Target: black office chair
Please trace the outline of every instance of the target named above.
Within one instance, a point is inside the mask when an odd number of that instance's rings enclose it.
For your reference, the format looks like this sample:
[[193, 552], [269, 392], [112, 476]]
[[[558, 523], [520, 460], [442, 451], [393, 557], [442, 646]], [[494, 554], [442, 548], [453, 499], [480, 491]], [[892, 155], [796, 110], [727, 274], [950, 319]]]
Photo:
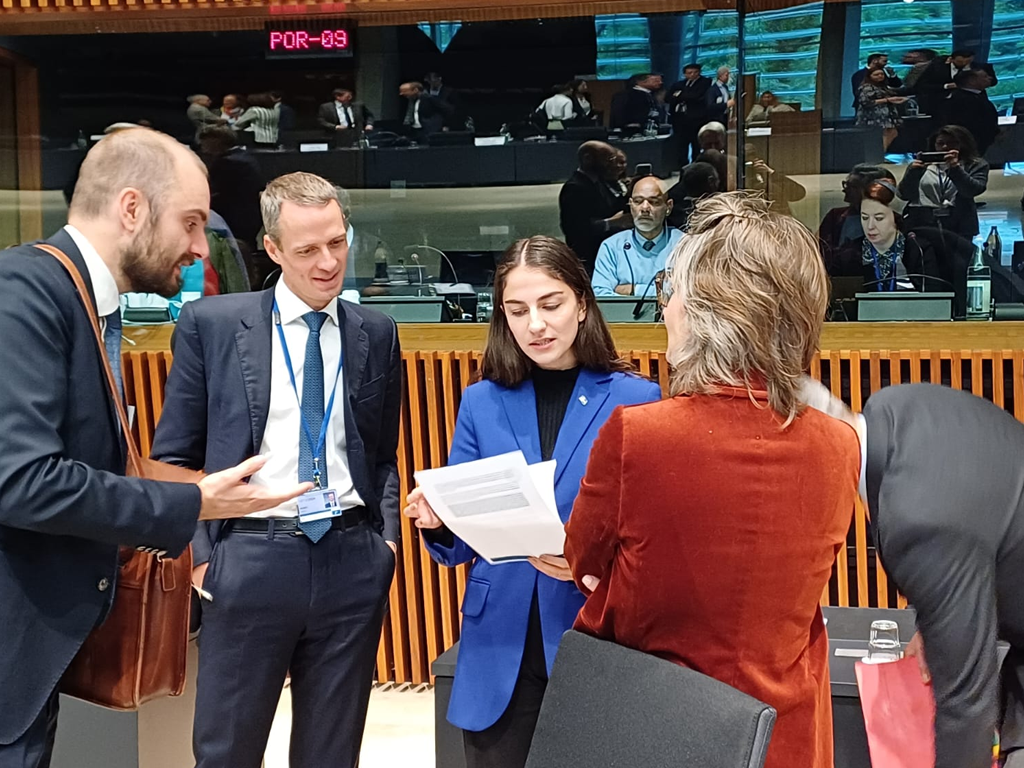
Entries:
[[776, 717], [776, 710], [712, 678], [661, 659], [572, 631], [564, 635], [545, 694], [526, 768], [608, 768], [626, 766], [656, 766], [660, 768], [762, 768]]

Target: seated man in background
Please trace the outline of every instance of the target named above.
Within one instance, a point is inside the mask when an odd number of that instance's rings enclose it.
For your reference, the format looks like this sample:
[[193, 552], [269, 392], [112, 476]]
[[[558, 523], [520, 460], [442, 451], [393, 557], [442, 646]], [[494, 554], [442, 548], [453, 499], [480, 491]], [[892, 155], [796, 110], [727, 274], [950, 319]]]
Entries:
[[605, 142], [589, 141], [581, 145], [578, 151], [578, 168], [562, 188], [559, 195], [559, 208], [560, 226], [566, 242], [582, 261], [589, 274], [593, 274], [598, 250], [603, 240], [612, 234], [632, 227], [626, 199], [621, 193], [619, 179], [626, 167], [626, 156]]
[[760, 95], [758, 104], [755, 104], [748, 115], [747, 121], [748, 125], [758, 124], [763, 125], [770, 124], [772, 115], [781, 112], [794, 112], [795, 110], [790, 105], [780, 102], [773, 92], [769, 91], [765, 91]]
[[719, 187], [717, 191], [725, 192], [735, 190], [736, 169], [736, 157], [728, 154], [727, 139], [727, 130], [724, 124], [716, 121], [711, 121], [702, 126], [698, 134], [698, 141], [701, 151], [693, 162], [708, 163], [714, 167], [717, 173]]
[[633, 229], [620, 232], [606, 239], [600, 246], [592, 279], [592, 285], [596, 296], [642, 296], [653, 295], [653, 281], [656, 274], [664, 269], [667, 258], [683, 235], [679, 230], [666, 226], [666, 220], [673, 208], [673, 204], [663, 190], [661, 181], [655, 176], [643, 176], [632, 183], [629, 196], [629, 206], [633, 221]]
[[669, 189], [667, 196], [671, 205], [668, 221], [669, 226], [682, 230], [686, 229], [690, 216], [698, 200], [720, 192], [720, 182], [717, 170], [710, 163], [699, 161], [690, 164], [683, 168], [679, 182]]

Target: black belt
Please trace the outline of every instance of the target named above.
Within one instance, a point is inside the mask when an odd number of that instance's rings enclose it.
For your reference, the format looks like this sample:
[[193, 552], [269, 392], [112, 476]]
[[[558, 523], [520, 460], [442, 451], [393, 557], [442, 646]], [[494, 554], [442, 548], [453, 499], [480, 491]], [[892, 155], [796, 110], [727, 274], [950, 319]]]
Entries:
[[[240, 518], [230, 522], [230, 531], [238, 533], [277, 534], [299, 536], [304, 535], [299, 527], [297, 518]], [[353, 528], [370, 521], [370, 512], [364, 507], [354, 507], [346, 510], [340, 514], [330, 519], [331, 528], [344, 531]]]

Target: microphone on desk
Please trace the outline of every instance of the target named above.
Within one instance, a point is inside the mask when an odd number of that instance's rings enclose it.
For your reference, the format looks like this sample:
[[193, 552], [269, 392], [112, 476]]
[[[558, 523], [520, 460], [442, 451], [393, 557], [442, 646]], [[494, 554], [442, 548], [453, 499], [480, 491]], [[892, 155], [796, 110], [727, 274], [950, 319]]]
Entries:
[[633, 320], [639, 320], [643, 313], [643, 309], [646, 303], [648, 297], [648, 293], [657, 278], [659, 273], [656, 272], [649, 282], [640, 298], [636, 303], [633, 310]]

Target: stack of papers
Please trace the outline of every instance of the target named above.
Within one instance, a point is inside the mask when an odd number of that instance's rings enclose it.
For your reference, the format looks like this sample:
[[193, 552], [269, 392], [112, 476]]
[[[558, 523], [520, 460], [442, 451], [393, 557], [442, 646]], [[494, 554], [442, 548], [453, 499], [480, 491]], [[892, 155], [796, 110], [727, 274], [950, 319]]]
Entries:
[[415, 478], [431, 507], [448, 528], [489, 563], [519, 561], [545, 554], [562, 555], [565, 539], [564, 526], [558, 514], [554, 488], [555, 461], [528, 465], [522, 452], [518, 451], [472, 462], [416, 472]]

